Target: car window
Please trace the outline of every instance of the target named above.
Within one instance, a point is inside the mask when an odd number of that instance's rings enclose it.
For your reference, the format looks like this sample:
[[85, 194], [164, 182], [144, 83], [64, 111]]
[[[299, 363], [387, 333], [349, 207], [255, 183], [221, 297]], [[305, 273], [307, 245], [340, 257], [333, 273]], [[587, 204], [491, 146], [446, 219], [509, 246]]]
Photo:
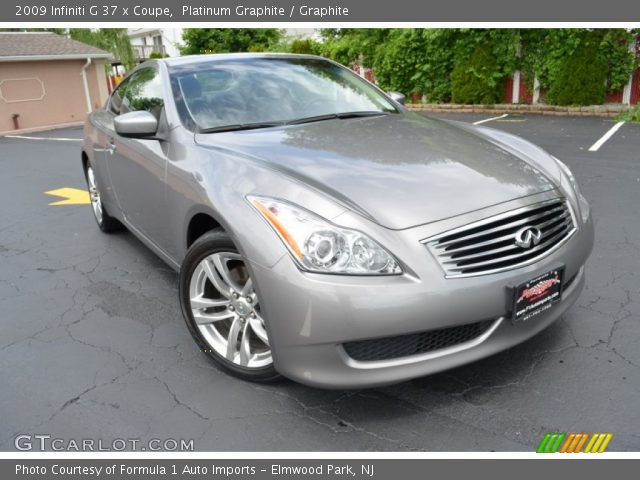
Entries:
[[171, 84], [177, 107], [183, 124], [189, 128], [214, 128], [227, 125], [266, 122], [291, 121], [301, 118], [351, 112], [368, 112], [397, 113], [396, 109], [389, 100], [372, 86], [347, 69], [328, 61], [314, 58], [270, 58], [224, 60], [172, 66], [170, 70]]
[[121, 114], [133, 111], [138, 111], [145, 110], [151, 112], [158, 118], [164, 105], [161, 80], [158, 71], [152, 68], [144, 68], [134, 73], [124, 92], [120, 109]]
[[112, 94], [109, 101], [109, 110], [113, 113], [117, 115], [121, 112], [120, 111], [124, 93], [131, 78], [132, 77], [128, 77], [121, 81]]

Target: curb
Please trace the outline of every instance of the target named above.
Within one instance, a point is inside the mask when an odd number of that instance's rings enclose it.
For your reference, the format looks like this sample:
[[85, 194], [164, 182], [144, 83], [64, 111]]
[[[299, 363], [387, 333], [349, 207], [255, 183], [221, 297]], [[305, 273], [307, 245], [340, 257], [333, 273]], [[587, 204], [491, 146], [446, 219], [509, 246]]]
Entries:
[[69, 123], [51, 125], [35, 127], [13, 130], [4, 131], [0, 131], [0, 138], [5, 136], [12, 135], [21, 135], [29, 133], [36, 133], [55, 130], [77, 127], [81, 127], [84, 125], [84, 121], [77, 121], [75, 122], [67, 122]]
[[572, 107], [545, 105], [515, 104], [478, 105], [456, 104], [407, 104], [406, 106], [410, 111], [421, 112], [446, 113], [479, 113], [508, 114], [531, 114], [555, 116], [584, 116], [615, 117], [621, 113], [632, 110], [634, 106], [624, 105], [599, 105], [579, 107]]

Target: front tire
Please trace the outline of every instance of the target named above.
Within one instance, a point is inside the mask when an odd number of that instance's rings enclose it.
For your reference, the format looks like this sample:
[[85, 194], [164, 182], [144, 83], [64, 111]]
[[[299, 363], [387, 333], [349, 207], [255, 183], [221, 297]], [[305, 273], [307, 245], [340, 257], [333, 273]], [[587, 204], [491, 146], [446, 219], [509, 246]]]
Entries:
[[268, 382], [280, 378], [274, 367], [268, 336], [258, 297], [253, 288], [253, 281], [242, 257], [228, 235], [224, 231], [217, 229], [203, 235], [191, 246], [182, 265], [179, 282], [181, 306], [186, 323], [194, 339], [204, 353], [226, 372], [243, 379], [258, 382]]
[[115, 218], [109, 215], [105, 207], [102, 202], [101, 196], [94, 170], [90, 162], [88, 160], [85, 166], [85, 177], [90, 197], [91, 205], [95, 220], [100, 230], [106, 233], [111, 233], [123, 230], [123, 225]]

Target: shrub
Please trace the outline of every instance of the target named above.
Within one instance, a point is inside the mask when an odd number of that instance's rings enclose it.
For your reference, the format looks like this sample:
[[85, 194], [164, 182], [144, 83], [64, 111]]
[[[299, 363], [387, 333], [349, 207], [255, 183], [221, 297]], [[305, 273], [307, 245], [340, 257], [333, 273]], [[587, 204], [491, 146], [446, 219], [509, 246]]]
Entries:
[[548, 102], [557, 105], [591, 105], [604, 103], [606, 96], [606, 83], [608, 70], [606, 62], [598, 54], [598, 47], [594, 41], [586, 41], [569, 56], [560, 66], [556, 76], [551, 83], [547, 98]]
[[456, 29], [322, 29], [321, 53], [348, 66], [355, 61], [367, 67], [374, 67], [376, 81], [384, 90], [397, 90], [407, 95], [424, 94], [429, 102], [447, 102], [452, 100], [467, 103], [494, 103], [503, 99], [504, 79], [517, 69], [521, 70], [530, 89], [537, 78], [548, 102], [583, 105], [604, 102], [603, 89], [607, 93], [620, 91], [638, 64], [635, 54], [628, 47], [636, 32], [621, 28], [609, 29], [578, 28], [570, 29], [477, 29], [460, 28]]
[[318, 41], [308, 38], [299, 38], [292, 41], [289, 47], [289, 52], [296, 54], [309, 54], [318, 55], [321, 51], [321, 47]]
[[617, 121], [624, 121], [629, 122], [640, 123], [640, 105], [637, 105], [634, 109], [624, 112], [617, 116]]
[[450, 101], [451, 95], [450, 73], [454, 63], [454, 50], [452, 46], [456, 32], [452, 30], [438, 29], [394, 29], [384, 43], [378, 46], [373, 64], [377, 80], [384, 89], [399, 91], [407, 95], [417, 93], [426, 95], [428, 102], [443, 102]]
[[457, 64], [453, 70], [451, 78], [452, 99], [454, 103], [473, 104], [490, 104], [499, 103], [503, 96], [503, 85], [504, 75], [500, 69], [496, 58], [488, 44], [480, 44], [474, 51], [467, 60]]

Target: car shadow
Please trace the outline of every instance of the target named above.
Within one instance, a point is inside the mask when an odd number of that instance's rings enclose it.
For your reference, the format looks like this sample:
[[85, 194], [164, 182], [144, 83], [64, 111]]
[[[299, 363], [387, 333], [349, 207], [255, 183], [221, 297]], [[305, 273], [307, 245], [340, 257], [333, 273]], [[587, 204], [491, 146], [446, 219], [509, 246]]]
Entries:
[[547, 357], [575, 345], [572, 335], [564, 320], [560, 319], [546, 329], [521, 344], [482, 360], [444, 372], [393, 385], [359, 390], [324, 390], [301, 385], [286, 379], [270, 387], [275, 392], [292, 397], [310, 410], [322, 411], [333, 416], [336, 427], [355, 424], [377, 422], [382, 418], [399, 420], [420, 414], [443, 411], [456, 402], [479, 407], [490, 403], [510, 389], [527, 389], [532, 387], [527, 383], [535, 376], [537, 368], [546, 361], [558, 361]]

